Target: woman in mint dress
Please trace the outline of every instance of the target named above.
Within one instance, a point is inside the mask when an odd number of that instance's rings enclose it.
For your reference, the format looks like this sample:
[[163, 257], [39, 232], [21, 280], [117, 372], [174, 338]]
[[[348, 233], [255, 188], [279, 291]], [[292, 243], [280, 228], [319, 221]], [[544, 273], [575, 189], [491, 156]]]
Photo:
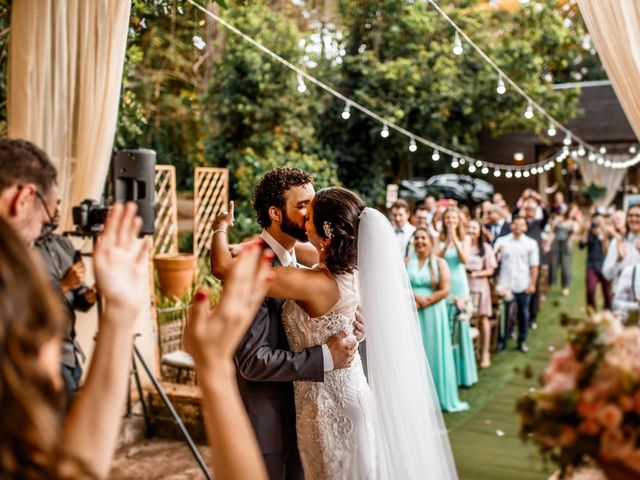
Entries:
[[467, 410], [469, 405], [460, 401], [458, 391], [446, 302], [449, 285], [449, 274], [446, 262], [434, 255], [430, 236], [428, 230], [419, 227], [414, 234], [414, 248], [415, 252], [407, 261], [408, 275], [413, 289], [420, 322], [423, 344], [432, 374], [441, 408], [449, 412], [457, 412]]
[[471, 247], [470, 237], [465, 233], [461, 211], [456, 207], [449, 207], [444, 211], [439, 255], [445, 259], [450, 271], [450, 290], [447, 299], [450, 323], [454, 332], [454, 358], [456, 362], [456, 366], [458, 385], [470, 387], [476, 383], [478, 379], [474, 347], [471, 337], [469, 319], [463, 319], [457, 318], [458, 312], [457, 304], [471, 303], [471, 299], [466, 269], [465, 265], [469, 258]]

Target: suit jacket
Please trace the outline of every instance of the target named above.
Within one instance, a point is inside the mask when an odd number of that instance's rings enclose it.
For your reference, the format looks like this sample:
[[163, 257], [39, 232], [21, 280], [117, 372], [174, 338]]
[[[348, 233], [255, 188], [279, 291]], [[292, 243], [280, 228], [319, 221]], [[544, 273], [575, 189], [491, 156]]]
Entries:
[[[511, 233], [510, 223], [505, 220], [502, 225], [502, 226], [497, 235], [494, 235], [493, 242], [492, 240], [491, 244], [493, 247], [498, 238], [503, 237]], [[489, 231], [492, 231], [491, 227]]]
[[[282, 308], [285, 300], [267, 297], [261, 306], [252, 324], [240, 343], [235, 355], [239, 389], [263, 454], [271, 454], [296, 449], [295, 416], [293, 381], [299, 380], [324, 381], [324, 366], [322, 346], [314, 346], [297, 353], [291, 351], [282, 322]], [[280, 262], [276, 259], [273, 266], [279, 266]]]

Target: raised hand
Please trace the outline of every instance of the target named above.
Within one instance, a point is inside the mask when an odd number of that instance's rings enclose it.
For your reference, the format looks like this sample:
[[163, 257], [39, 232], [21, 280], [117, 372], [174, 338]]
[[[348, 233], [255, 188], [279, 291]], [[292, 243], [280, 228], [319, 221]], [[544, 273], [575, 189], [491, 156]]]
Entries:
[[93, 259], [97, 290], [104, 299], [107, 308], [127, 309], [127, 318], [122, 318], [121, 322], [132, 322], [133, 318], [142, 311], [147, 303], [148, 287], [146, 281], [148, 274], [148, 252], [151, 246], [151, 239], [148, 237], [143, 240], [138, 238], [142, 224], [142, 220], [136, 216], [136, 204], [131, 202], [125, 205], [117, 204], [113, 206], [105, 223], [104, 231], [98, 239], [94, 250]]
[[224, 289], [219, 301], [213, 310], [209, 309], [209, 292], [205, 289], [198, 290], [192, 308], [192, 317], [185, 331], [185, 348], [193, 356], [198, 368], [215, 367], [217, 362], [229, 362], [238, 344], [255, 315], [267, 292], [273, 277], [271, 270], [273, 255], [270, 251], [261, 252], [261, 242], [257, 241], [245, 245], [225, 280]]
[[214, 221], [213, 225], [215, 230], [222, 229], [226, 229], [230, 226], [234, 226], [234, 202], [230, 200], [227, 210], [224, 210], [217, 215]]

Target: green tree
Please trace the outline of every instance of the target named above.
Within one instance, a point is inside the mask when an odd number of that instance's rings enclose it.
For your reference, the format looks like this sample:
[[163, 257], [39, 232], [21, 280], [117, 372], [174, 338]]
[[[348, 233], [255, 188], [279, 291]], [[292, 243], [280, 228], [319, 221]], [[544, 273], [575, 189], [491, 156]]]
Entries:
[[[320, 187], [337, 183], [334, 167], [326, 154], [317, 147], [316, 134], [312, 119], [319, 114], [321, 96], [298, 93], [295, 75], [289, 69], [267, 57], [255, 48], [237, 37], [227, 38], [220, 60], [214, 62], [212, 80], [206, 102], [210, 116], [210, 124], [214, 128], [207, 139], [207, 163], [230, 168], [232, 197], [237, 199], [238, 229], [243, 235], [256, 229], [250, 202], [257, 181], [266, 171], [277, 166], [293, 166], [303, 168], [316, 177], [316, 186]], [[275, 11], [263, 5], [231, 8], [224, 15], [233, 24], [242, 26], [243, 31], [293, 63], [298, 63], [302, 54], [297, 44], [301, 36], [295, 22], [289, 18], [286, 11]]]

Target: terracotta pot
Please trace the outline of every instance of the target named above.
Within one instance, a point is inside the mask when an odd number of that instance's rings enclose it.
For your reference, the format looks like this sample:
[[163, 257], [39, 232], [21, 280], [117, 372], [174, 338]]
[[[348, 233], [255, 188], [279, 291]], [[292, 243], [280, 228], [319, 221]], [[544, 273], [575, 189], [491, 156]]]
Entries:
[[154, 263], [158, 276], [160, 292], [164, 295], [181, 299], [189, 292], [193, 284], [196, 265], [196, 257], [192, 254], [181, 254], [174, 255], [158, 255], [154, 257]]

